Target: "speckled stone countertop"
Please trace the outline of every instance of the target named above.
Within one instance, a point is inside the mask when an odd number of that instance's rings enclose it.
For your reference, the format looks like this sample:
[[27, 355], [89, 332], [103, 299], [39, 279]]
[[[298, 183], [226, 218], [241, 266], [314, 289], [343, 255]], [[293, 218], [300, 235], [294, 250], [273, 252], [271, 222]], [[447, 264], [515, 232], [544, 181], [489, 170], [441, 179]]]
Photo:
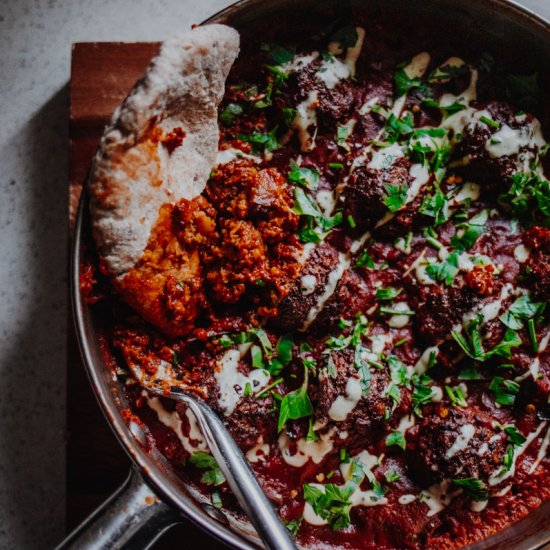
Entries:
[[[68, 89], [71, 43], [79, 41], [137, 41], [160, 40], [196, 23], [229, 4], [228, 0], [93, 0], [0, 0], [0, 359], [0, 549], [50, 548], [63, 537], [64, 529], [64, 481], [65, 371], [67, 306], [67, 195]], [[533, 10], [550, 19], [550, 0], [522, 0]]]

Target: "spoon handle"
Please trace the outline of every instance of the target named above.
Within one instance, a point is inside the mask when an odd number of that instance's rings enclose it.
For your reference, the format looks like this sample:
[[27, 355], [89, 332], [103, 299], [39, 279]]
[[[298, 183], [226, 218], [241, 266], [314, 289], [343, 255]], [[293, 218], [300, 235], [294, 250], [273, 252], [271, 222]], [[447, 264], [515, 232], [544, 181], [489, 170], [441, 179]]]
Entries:
[[217, 462], [234, 494], [268, 549], [273, 550], [295, 550], [296, 546], [288, 530], [284, 525], [260, 486], [256, 478], [241, 451], [218, 416], [205, 404], [191, 396], [174, 393], [173, 397], [185, 401], [195, 416], [213, 456]]

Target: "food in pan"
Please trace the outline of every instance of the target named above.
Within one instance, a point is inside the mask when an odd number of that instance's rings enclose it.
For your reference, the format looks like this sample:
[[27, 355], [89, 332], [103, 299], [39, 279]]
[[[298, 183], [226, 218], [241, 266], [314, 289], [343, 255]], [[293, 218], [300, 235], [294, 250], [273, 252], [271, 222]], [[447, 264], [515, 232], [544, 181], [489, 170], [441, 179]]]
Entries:
[[539, 118], [541, 89], [536, 76], [456, 38], [441, 40], [441, 29], [428, 25], [403, 35], [397, 22], [359, 11], [353, 17], [293, 34], [276, 21], [241, 36], [241, 54], [236, 32], [223, 26], [201, 27], [168, 44], [114, 117], [92, 166], [89, 189], [96, 250], [83, 270], [82, 289], [102, 319], [111, 368], [124, 385], [130, 404], [126, 418], [140, 425], [178, 473], [201, 487], [214, 505], [234, 509], [236, 504], [191, 415], [183, 406], [145, 393], [126, 367], [134, 364], [161, 379], [169, 364], [187, 385], [192, 384], [225, 421], [298, 543], [306, 547], [381, 548], [455, 548], [486, 537], [522, 517], [550, 496], [549, 442], [550, 335], [547, 306], [550, 289], [550, 185], [543, 170], [547, 148]]

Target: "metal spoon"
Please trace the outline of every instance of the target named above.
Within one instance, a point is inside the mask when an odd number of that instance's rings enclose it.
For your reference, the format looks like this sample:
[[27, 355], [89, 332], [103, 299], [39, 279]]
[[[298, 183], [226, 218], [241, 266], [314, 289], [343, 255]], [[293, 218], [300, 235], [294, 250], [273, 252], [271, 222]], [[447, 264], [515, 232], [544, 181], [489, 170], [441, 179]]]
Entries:
[[275, 550], [295, 550], [296, 546], [288, 530], [284, 525], [260, 486], [243, 454], [222, 422], [213, 410], [200, 398], [182, 388], [182, 383], [169, 365], [165, 364], [161, 375], [151, 376], [136, 365], [129, 365], [136, 379], [149, 392], [185, 403], [195, 416], [212, 454], [224, 475], [233, 493], [268, 549]]

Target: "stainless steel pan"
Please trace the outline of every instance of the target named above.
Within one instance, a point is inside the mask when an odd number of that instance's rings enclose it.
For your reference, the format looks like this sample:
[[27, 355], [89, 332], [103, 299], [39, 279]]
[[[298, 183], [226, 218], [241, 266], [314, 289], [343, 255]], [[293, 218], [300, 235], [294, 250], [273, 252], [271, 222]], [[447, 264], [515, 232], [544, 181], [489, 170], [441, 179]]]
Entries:
[[[126, 422], [120, 412], [127, 406], [121, 388], [104, 365], [93, 317], [79, 294], [79, 264], [86, 204], [84, 197], [81, 201], [73, 245], [71, 264], [71, 288], [74, 317], [81, 351], [93, 389], [104, 412], [115, 433], [134, 464], [127, 481], [112, 497], [61, 544], [60, 548], [112, 549], [117, 548], [138, 549], [147, 548], [164, 530], [185, 518], [190, 519], [211, 535], [236, 548], [245, 549], [258, 548], [259, 543], [251, 526], [233, 515], [213, 508], [193, 489], [176, 476], [162, 456], [154, 450], [146, 451], [144, 446], [145, 436], [137, 426]], [[504, 46], [512, 51], [523, 52], [529, 63], [545, 70], [550, 60], [550, 23], [510, 0], [364, 0], [365, 4], [377, 6], [380, 10], [410, 13], [411, 24], [426, 15], [435, 16], [453, 33], [463, 33], [464, 38], [481, 33], [484, 41], [497, 52]], [[252, 26], [256, 21], [289, 11], [294, 13], [292, 20], [295, 24], [301, 17], [308, 18], [332, 3], [344, 11], [348, 5], [362, 2], [330, 0], [242, 0], [208, 19], [205, 23], [226, 23], [240, 30]], [[472, 550], [491, 549], [524, 550], [541, 548], [550, 543], [550, 501], [524, 519], [490, 538], [471, 546]]]

